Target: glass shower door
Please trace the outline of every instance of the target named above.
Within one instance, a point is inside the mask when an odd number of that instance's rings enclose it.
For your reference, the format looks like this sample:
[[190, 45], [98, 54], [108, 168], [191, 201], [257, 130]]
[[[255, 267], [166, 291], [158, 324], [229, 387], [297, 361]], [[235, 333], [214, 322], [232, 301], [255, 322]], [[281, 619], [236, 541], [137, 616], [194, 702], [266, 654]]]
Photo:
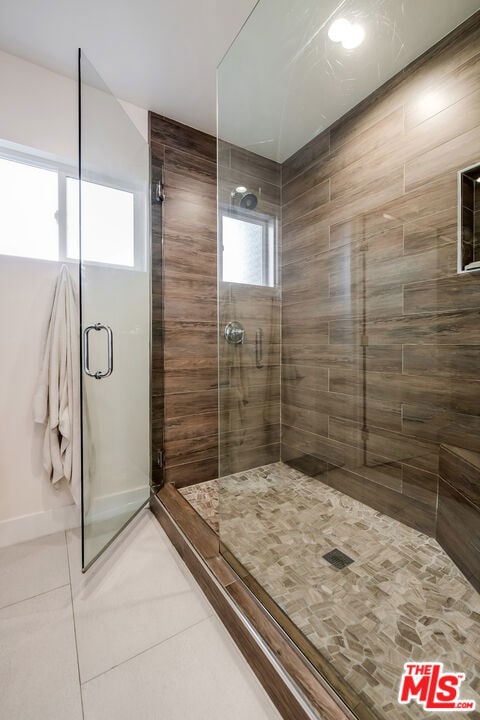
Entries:
[[[82, 390], [82, 568], [87, 569], [148, 500], [150, 483], [150, 291], [147, 200], [148, 180], [148, 144], [124, 108], [108, 89], [84, 54], [79, 50], [79, 129], [80, 185], [73, 178], [67, 182], [67, 205], [71, 210], [69, 217], [79, 217]], [[75, 238], [77, 229], [72, 226], [67, 231], [67, 243]], [[79, 201], [79, 211], [75, 216], [74, 207]]]

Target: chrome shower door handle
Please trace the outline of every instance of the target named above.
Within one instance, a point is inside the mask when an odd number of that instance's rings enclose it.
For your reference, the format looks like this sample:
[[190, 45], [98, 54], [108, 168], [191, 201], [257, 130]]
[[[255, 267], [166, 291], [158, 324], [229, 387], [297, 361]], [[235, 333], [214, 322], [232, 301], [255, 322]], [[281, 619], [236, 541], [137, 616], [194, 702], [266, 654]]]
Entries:
[[[83, 349], [84, 371], [87, 375], [96, 379], [102, 379], [111, 375], [113, 371], [113, 334], [110, 327], [100, 323], [87, 326], [84, 330], [83, 337]], [[95, 371], [90, 370], [89, 363], [89, 334], [91, 330], [99, 331], [104, 330], [107, 334], [107, 370], [103, 372], [99, 370]]]

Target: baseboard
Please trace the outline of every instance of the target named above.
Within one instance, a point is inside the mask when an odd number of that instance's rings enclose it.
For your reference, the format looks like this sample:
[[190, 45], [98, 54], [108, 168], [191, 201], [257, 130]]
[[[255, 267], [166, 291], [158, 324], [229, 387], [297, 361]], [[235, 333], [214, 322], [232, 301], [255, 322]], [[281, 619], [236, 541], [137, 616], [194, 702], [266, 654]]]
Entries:
[[[78, 506], [72, 504], [41, 512], [0, 521], [0, 547], [28, 541], [36, 538], [79, 527], [81, 523], [81, 512]], [[140, 506], [148, 501], [149, 488], [141, 487], [97, 498], [93, 502], [89, 514], [89, 522], [97, 522], [115, 517], [120, 513], [135, 512]]]
[[147, 485], [116, 493], [99, 497], [94, 499], [88, 512], [88, 523], [97, 522], [116, 517], [120, 514], [129, 513], [133, 514], [142, 505], [147, 503], [149, 499], [150, 489]]
[[0, 548], [18, 543], [25, 542], [36, 538], [79, 527], [81, 522], [80, 509], [77, 505], [72, 504], [41, 512], [0, 521]]

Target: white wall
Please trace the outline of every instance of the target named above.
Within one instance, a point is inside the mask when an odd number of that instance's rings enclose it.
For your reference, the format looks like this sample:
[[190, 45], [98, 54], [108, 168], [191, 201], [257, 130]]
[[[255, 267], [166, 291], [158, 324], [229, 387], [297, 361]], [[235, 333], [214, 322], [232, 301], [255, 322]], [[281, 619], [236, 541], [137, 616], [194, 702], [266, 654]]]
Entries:
[[[0, 256], [0, 531], [0, 546], [75, 525], [78, 521], [78, 511], [72, 507], [72, 500], [68, 489], [53, 490], [42, 468], [42, 451], [43, 429], [32, 422], [32, 399], [38, 375], [55, 283], [59, 267], [55, 262]], [[0, 143], [19, 145], [76, 166], [77, 162], [77, 87], [75, 81], [0, 51]], [[147, 137], [147, 111], [126, 103], [121, 103], [145, 139]], [[28, 212], [28, 194], [24, 204]]]
[[[47, 519], [36, 517], [24, 522], [10, 522], [16, 518], [50, 511], [69, 505], [72, 501], [69, 491], [65, 489], [57, 491], [52, 488], [42, 467], [43, 426], [33, 424], [32, 400], [36, 385], [58, 268], [54, 262], [0, 256], [0, 325], [2, 329], [0, 357], [0, 416], [1, 420], [0, 443], [0, 544], [6, 544], [36, 533], [43, 534], [40, 526]], [[69, 511], [65, 514], [57, 510], [54, 529], [60, 529], [64, 520], [75, 521], [76, 514]]]
[[[54, 155], [62, 159], [77, 162], [77, 82], [0, 50], [0, 95], [1, 99], [0, 122], [0, 139], [16, 143]], [[148, 111], [126, 102], [120, 102], [144, 138], [148, 141]]]

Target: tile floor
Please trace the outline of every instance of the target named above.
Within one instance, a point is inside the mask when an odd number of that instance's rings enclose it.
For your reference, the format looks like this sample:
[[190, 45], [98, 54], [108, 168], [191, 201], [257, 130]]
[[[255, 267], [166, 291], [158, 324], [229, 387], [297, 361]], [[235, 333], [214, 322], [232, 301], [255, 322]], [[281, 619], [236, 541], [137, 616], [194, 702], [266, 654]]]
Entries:
[[80, 537], [77, 531], [61, 533], [0, 550], [0, 720], [146, 720], [281, 720], [279, 715], [153, 516], [145, 509], [93, 569], [83, 576], [80, 571]]
[[220, 483], [218, 479], [213, 480], [207, 481], [194, 485], [181, 488], [178, 490], [185, 498], [190, 503], [213, 530], [219, 534], [219, 503]]
[[[182, 490], [184, 495], [212, 526], [220, 525], [221, 539], [311, 642], [368, 706], [374, 708], [383, 720], [425, 717], [425, 711], [417, 705], [400, 706], [397, 702], [398, 686], [404, 662], [441, 660], [447, 669], [468, 674], [461, 691], [463, 698], [476, 700], [477, 710], [466, 715], [471, 720], [480, 718], [480, 597], [435, 540], [281, 463], [275, 463]], [[332, 566], [322, 556], [337, 547], [355, 561], [341, 571]], [[430, 720], [441, 716], [429, 712]], [[216, 519], [211, 512], [219, 507]]]

